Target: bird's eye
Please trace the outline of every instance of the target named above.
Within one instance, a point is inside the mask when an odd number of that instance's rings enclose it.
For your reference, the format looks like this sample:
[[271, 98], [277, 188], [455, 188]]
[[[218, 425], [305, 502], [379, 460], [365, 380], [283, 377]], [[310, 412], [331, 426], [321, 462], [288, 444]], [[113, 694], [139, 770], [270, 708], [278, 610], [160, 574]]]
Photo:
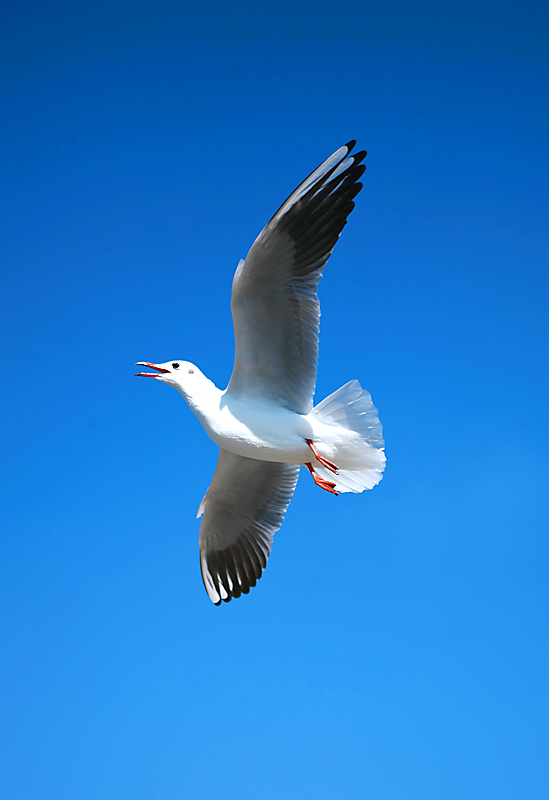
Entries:
[[194, 374], [194, 369], [190, 368], [188, 371], [188, 374]]
[[179, 369], [180, 365], [179, 363], [172, 363], [172, 367], [175, 369]]

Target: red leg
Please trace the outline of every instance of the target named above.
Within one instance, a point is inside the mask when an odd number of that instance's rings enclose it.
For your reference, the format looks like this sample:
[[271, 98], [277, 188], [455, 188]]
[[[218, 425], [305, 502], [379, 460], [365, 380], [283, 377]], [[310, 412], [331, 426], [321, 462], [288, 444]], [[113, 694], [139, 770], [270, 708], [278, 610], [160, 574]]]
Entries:
[[311, 439], [306, 439], [307, 444], [312, 451], [316, 458], [318, 462], [332, 472], [337, 474], [338, 470], [337, 465], [320, 455], [313, 442]]
[[311, 463], [306, 463], [305, 465], [310, 472], [316, 485], [325, 490], [338, 496], [339, 493], [335, 490], [335, 483], [321, 479], [317, 474], [314, 469]]

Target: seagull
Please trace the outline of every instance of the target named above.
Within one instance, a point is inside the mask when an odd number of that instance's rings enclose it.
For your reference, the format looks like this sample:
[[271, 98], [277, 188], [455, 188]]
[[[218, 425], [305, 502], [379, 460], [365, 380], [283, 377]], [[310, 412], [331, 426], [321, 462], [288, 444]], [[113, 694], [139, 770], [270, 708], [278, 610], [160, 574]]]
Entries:
[[361, 191], [366, 151], [351, 153], [357, 142], [353, 139], [326, 159], [286, 200], [254, 242], [245, 260], [240, 261], [233, 279], [231, 305], [236, 342], [233, 372], [226, 390], [219, 389], [196, 365], [182, 359], [163, 363], [136, 362], [154, 371], [137, 374], [176, 387], [211, 439], [220, 447], [218, 460], [211, 484], [199, 507], [197, 517], [202, 519], [199, 536], [201, 571], [207, 593], [216, 606], [248, 593], [264, 572], [275, 533], [282, 524], [297, 483], [301, 466], [307, 469], [317, 486], [334, 495], [346, 492], [360, 493], [380, 483], [385, 465], [384, 442], [378, 412], [369, 393], [354, 379], [313, 407], [317, 368], [320, 310], [317, 289], [326, 264]]

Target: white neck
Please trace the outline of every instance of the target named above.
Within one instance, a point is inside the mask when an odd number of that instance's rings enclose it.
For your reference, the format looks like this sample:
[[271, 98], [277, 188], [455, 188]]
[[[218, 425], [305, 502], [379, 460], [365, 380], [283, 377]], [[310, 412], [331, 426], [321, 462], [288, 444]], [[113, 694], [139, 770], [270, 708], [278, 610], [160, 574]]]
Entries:
[[220, 399], [223, 392], [210, 380], [202, 375], [199, 381], [193, 382], [193, 387], [192, 392], [185, 387], [179, 385], [175, 386], [182, 395], [190, 409], [199, 419], [203, 425], [208, 422], [216, 411], [219, 412]]

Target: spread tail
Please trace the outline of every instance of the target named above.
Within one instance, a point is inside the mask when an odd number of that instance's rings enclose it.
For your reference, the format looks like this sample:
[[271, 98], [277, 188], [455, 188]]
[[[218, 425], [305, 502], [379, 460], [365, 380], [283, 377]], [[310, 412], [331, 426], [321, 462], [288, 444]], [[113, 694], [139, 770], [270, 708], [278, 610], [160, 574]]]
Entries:
[[359, 434], [363, 445], [360, 451], [360, 465], [353, 469], [340, 469], [337, 476], [320, 465], [315, 465], [316, 472], [323, 479], [334, 482], [337, 491], [359, 493], [367, 489], [371, 489], [381, 481], [386, 459], [384, 452], [384, 441], [382, 433], [382, 427], [377, 410], [368, 391], [363, 390], [358, 380], [352, 380], [330, 395], [315, 407], [311, 413], [324, 423], [352, 430]]

